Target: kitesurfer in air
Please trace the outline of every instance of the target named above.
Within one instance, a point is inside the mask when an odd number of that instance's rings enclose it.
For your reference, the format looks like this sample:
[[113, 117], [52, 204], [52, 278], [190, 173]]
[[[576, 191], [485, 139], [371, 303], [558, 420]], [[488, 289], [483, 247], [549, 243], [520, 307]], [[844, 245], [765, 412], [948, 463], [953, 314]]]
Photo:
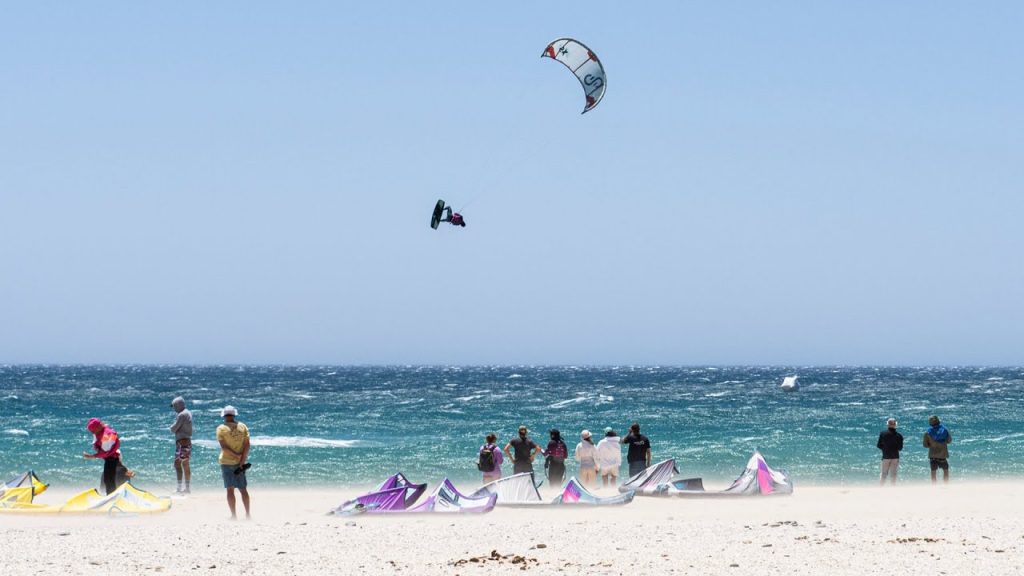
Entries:
[[463, 216], [457, 212], [453, 213], [451, 207], [445, 207], [446, 215], [443, 221], [448, 222], [454, 226], [458, 226], [465, 227], [466, 225]]

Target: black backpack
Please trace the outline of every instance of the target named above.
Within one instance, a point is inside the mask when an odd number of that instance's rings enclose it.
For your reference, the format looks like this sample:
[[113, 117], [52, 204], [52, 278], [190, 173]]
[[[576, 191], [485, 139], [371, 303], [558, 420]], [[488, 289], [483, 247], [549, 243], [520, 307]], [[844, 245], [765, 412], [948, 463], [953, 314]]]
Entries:
[[480, 451], [477, 466], [479, 471], [484, 472], [492, 472], [495, 468], [494, 448], [492, 446], [491, 448], [487, 448]]

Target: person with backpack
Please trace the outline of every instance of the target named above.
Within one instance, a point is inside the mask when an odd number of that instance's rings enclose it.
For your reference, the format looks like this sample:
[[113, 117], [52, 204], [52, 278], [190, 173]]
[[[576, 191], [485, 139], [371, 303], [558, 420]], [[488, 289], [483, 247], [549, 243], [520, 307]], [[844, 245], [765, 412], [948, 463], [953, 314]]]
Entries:
[[560, 431], [556, 429], [550, 429], [550, 440], [544, 453], [546, 457], [545, 464], [549, 485], [559, 487], [564, 480], [565, 470], [565, 461], [567, 457], [567, 447], [560, 435]]
[[493, 432], [486, 436], [485, 443], [480, 448], [478, 452], [477, 468], [483, 475], [483, 483], [485, 484], [501, 478], [501, 465], [503, 461], [502, 453], [500, 449], [496, 444], [496, 436]]

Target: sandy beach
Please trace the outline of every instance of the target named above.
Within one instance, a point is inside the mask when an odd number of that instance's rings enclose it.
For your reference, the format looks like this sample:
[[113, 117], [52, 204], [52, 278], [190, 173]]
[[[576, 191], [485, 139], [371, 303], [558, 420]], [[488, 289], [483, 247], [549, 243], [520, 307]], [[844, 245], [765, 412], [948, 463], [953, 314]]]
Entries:
[[[356, 490], [252, 488], [254, 519], [231, 523], [221, 490], [206, 490], [175, 501], [170, 512], [146, 517], [93, 517], [0, 515], [4, 537], [0, 543], [4, 575], [55, 574], [236, 573], [277, 574], [327, 573], [336, 574], [500, 574], [523, 570], [536, 574], [863, 574], [867, 573], [1019, 575], [1024, 538], [1024, 485], [972, 482], [939, 487], [909, 483], [890, 490], [873, 487], [797, 487], [794, 496], [731, 500], [638, 498], [629, 506], [597, 509], [498, 509], [484, 516], [328, 516], [324, 513]], [[66, 494], [55, 491], [39, 497], [51, 503]]]

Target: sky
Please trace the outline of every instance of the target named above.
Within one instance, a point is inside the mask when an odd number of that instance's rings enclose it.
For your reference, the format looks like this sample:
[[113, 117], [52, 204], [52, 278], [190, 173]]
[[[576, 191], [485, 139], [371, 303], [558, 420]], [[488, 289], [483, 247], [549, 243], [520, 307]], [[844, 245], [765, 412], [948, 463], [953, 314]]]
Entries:
[[[1023, 3], [1008, 1], [975, 6], [959, 2], [675, 2], [468, 3], [420, 2], [10, 3], [0, 22], [0, 363], [374, 364], [1017, 365], [1024, 363], [1024, 161]], [[565, 67], [539, 56], [550, 40], [574, 36], [598, 53], [609, 79], [603, 102], [583, 116], [583, 89]], [[467, 227], [429, 229], [430, 211], [439, 197], [464, 212]]]

